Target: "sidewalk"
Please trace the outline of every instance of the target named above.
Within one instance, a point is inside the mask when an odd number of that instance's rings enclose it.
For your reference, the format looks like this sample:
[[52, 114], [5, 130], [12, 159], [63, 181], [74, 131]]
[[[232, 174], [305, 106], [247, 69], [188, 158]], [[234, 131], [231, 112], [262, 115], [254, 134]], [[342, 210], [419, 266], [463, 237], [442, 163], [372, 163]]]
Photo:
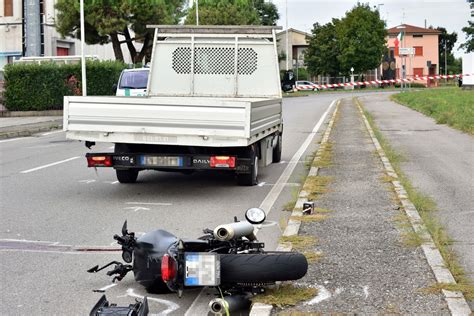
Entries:
[[321, 253], [322, 257], [310, 266], [308, 274], [300, 282], [307, 286], [318, 285], [319, 293], [317, 297], [284, 312], [310, 312], [326, 314], [348, 313], [353, 314], [417, 314], [448, 315], [449, 311], [441, 294], [430, 294], [419, 291], [435, 283], [435, 278], [420, 248], [406, 246], [402, 242], [403, 229], [399, 228], [397, 219], [404, 213], [398, 207], [391, 190], [391, 185], [383, 181], [384, 170], [379, 159], [374, 153], [375, 149], [357, 109], [350, 99], [345, 99], [340, 103], [339, 114], [329, 140], [332, 144], [332, 166], [320, 168], [319, 176], [332, 180], [326, 191], [316, 201], [316, 207], [328, 210], [326, 220], [310, 222], [302, 222], [300, 236], [314, 236], [317, 240], [315, 250]]
[[[468, 135], [444, 125], [439, 125], [431, 118], [389, 100], [388, 96], [379, 95], [359, 98], [365, 106], [366, 110], [370, 112], [383, 135], [390, 143], [396, 151], [404, 155], [406, 159], [401, 165], [403, 171], [417, 188], [423, 193], [429, 195], [436, 203], [439, 210], [435, 214], [446, 228], [450, 238], [454, 240], [453, 246], [468, 277], [474, 282], [474, 138]], [[474, 306], [471, 301], [471, 308]]]
[[48, 131], [54, 129], [62, 128], [62, 116], [29, 116], [25, 117], [0, 117], [0, 139], [24, 136], [28, 136], [36, 133]]

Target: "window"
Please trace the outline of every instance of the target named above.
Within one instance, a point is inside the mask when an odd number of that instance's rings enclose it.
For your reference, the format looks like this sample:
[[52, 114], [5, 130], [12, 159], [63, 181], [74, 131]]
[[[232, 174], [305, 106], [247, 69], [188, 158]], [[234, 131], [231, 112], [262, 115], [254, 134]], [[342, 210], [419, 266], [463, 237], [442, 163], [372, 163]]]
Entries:
[[421, 34], [414, 34], [413, 37], [416, 38], [423, 38], [423, 35]]
[[421, 46], [414, 46], [415, 50], [415, 56], [423, 56], [423, 47]]
[[13, 0], [4, 0], [4, 16], [13, 16]]
[[423, 75], [423, 68], [414, 68], [413, 71], [413, 73], [415, 77], [417, 76], [422, 77]]
[[389, 49], [389, 53], [390, 59], [396, 58], [395, 57], [395, 49], [394, 47], [390, 47]]

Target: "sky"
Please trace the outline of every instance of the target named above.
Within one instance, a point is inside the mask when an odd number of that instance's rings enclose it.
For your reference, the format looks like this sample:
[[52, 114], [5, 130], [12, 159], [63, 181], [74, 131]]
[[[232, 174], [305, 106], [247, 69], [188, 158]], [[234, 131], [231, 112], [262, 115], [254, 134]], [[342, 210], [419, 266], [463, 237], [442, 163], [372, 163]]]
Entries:
[[[360, 3], [369, 3], [372, 7], [380, 5], [380, 11], [382, 19], [386, 20], [386, 25], [390, 28], [398, 25], [404, 23], [421, 27], [425, 27], [425, 19], [427, 27], [431, 25], [436, 28], [437, 26], [445, 27], [449, 33], [455, 31], [458, 35], [458, 39], [455, 47], [453, 51], [455, 56], [459, 57], [464, 52], [459, 49], [459, 45], [465, 42], [465, 34], [461, 29], [468, 25], [468, 20], [474, 20], [470, 15], [470, 8], [467, 0], [378, 0], [374, 1], [368, 0], [361, 0]], [[355, 0], [268, 0], [275, 4], [278, 8], [280, 15], [279, 25], [286, 29], [286, 1], [288, 4], [288, 27], [311, 33], [312, 26], [316, 21], [323, 25], [329, 22], [334, 18], [340, 18], [344, 16], [346, 11], [348, 11], [359, 2]]]

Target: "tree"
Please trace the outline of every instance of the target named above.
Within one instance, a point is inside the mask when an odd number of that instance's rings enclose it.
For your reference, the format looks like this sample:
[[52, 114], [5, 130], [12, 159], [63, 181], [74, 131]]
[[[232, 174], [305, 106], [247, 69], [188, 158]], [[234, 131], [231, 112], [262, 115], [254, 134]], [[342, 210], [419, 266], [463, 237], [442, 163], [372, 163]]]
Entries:
[[326, 75], [334, 77], [338, 75], [340, 71], [340, 64], [337, 57], [339, 54], [339, 47], [336, 34], [336, 25], [340, 23], [340, 21], [334, 18], [333, 21], [323, 25], [316, 23], [313, 26], [312, 34], [313, 36], [309, 42], [309, 46], [306, 51], [305, 56], [305, 62], [308, 68], [309, 73], [313, 75]]
[[[96, 0], [92, 1], [85, 1], [84, 7], [85, 23], [85, 41], [89, 44], [103, 44], [112, 43], [116, 60], [124, 60], [121, 44], [125, 44], [134, 63], [142, 61], [144, 57], [150, 58], [153, 34], [153, 30], [146, 29], [146, 24], [177, 24], [182, 15], [185, 0], [156, 0], [152, 1], [142, 0], [131, 1], [127, 0]], [[80, 39], [79, 3], [75, 0], [58, 0], [55, 7], [58, 11], [56, 23], [56, 27], [61, 36], [69, 36]], [[137, 42], [142, 44], [140, 51], [134, 46]]]
[[457, 32], [450, 33], [443, 27], [437, 27], [436, 29], [442, 33], [439, 36], [438, 48], [439, 50], [439, 59], [440, 73], [443, 74], [445, 73], [445, 50], [446, 54], [447, 68], [448, 72], [451, 71], [451, 67], [455, 62], [455, 58], [452, 51], [457, 40]]
[[340, 65], [340, 69], [342, 73], [348, 73], [350, 68], [353, 67], [356, 73], [362, 73], [380, 66], [386, 44], [385, 40], [387, 33], [385, 26], [385, 22], [381, 20], [378, 10], [372, 11], [368, 4], [362, 4], [358, 3], [352, 10], [347, 12], [344, 18], [342, 18], [336, 29], [336, 35], [340, 54], [338, 58]]
[[468, 21], [468, 26], [467, 26], [463, 28], [462, 29], [463, 32], [466, 33], [466, 39], [467, 41], [461, 45], [461, 48], [465, 49], [467, 53], [473, 52], [474, 50], [474, 22], [472, 21]]
[[[199, 0], [198, 6], [199, 14], [199, 25], [275, 25], [279, 17], [277, 9], [275, 5], [271, 3], [267, 3], [262, 0]], [[195, 4], [188, 12], [185, 22], [187, 24], [196, 24], [196, 17]]]

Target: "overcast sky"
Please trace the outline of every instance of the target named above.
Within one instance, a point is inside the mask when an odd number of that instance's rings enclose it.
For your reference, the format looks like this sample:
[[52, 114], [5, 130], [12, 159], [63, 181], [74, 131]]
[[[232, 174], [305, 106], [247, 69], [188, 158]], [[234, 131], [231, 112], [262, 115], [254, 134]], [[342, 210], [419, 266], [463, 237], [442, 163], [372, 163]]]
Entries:
[[[388, 0], [366, 1], [361, 1], [361, 3], [369, 3], [372, 7], [380, 4], [381, 17], [385, 20], [388, 27], [393, 27], [403, 23], [424, 27], [426, 18], [427, 28], [431, 25], [435, 27], [441, 26], [446, 28], [449, 33], [455, 31], [458, 35], [458, 40], [454, 52], [457, 57], [463, 52], [457, 49], [461, 43], [465, 42], [465, 34], [461, 29], [468, 25], [468, 20], [471, 19], [469, 4], [466, 0]], [[286, 22], [285, 3], [288, 2], [288, 22], [289, 28], [293, 28], [311, 33], [312, 25], [316, 22], [323, 24], [330, 22], [332, 18], [340, 18], [344, 16], [346, 11], [350, 10], [358, 2], [355, 0], [269, 0], [277, 5], [280, 15], [279, 25], [285, 29]]]

